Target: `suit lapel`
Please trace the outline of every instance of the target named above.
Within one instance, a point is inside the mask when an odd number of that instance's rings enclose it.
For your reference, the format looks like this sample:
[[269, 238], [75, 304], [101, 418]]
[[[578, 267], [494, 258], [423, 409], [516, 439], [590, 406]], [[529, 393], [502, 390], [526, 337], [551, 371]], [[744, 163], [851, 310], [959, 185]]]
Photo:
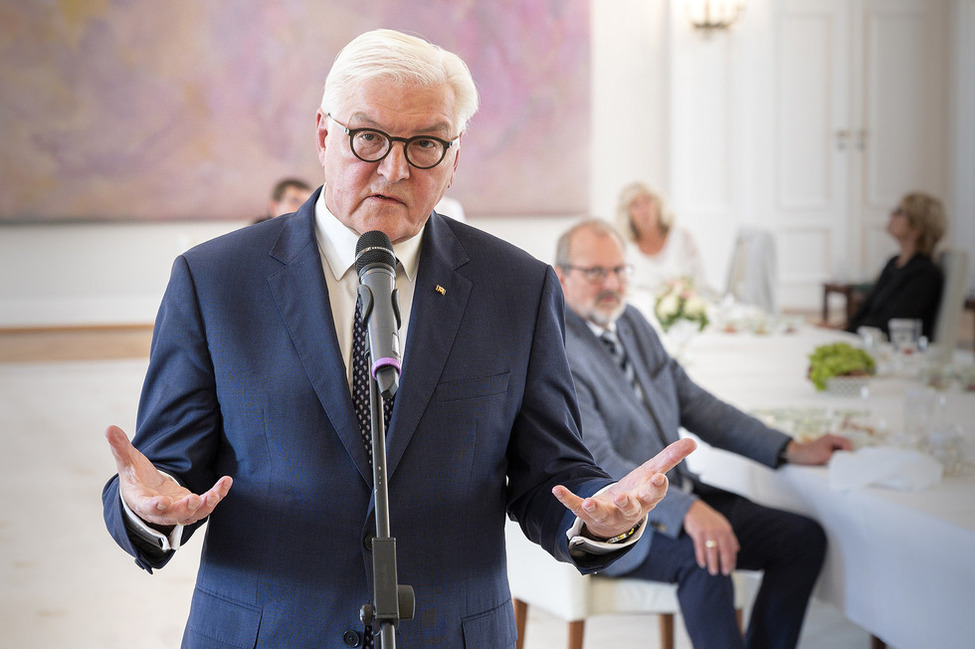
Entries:
[[387, 457], [388, 473], [391, 478], [416, 430], [420, 419], [432, 397], [453, 346], [472, 288], [472, 282], [457, 270], [470, 260], [454, 235], [440, 216], [435, 213], [428, 220], [423, 239], [403, 363], [403, 373], [397, 394], [389, 432]]
[[322, 266], [322, 261], [314, 231], [314, 195], [299, 211], [298, 216], [288, 221], [269, 255], [285, 264], [282, 269], [268, 277], [268, 284], [288, 329], [301, 363], [333, 427], [365, 480], [371, 485], [372, 476], [368, 458], [355, 416], [344, 363], [340, 353]]

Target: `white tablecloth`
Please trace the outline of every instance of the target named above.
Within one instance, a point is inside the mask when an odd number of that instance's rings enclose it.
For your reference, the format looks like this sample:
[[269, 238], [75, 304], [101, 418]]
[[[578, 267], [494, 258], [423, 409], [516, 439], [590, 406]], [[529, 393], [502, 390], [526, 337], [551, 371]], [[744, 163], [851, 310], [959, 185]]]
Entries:
[[[975, 648], [975, 475], [948, 476], [938, 484], [918, 492], [903, 492], [877, 487], [838, 491], [829, 488], [827, 467], [787, 466], [775, 472], [732, 454], [703, 447], [692, 456], [691, 464], [707, 481], [743, 493], [760, 502], [809, 514], [825, 526], [831, 544], [816, 595], [841, 609], [850, 620], [899, 649]], [[692, 342], [683, 356], [685, 368], [696, 381], [722, 398], [746, 410], [788, 407], [835, 409], [865, 409], [895, 432], [903, 426], [905, 391], [919, 386], [911, 381], [881, 378], [872, 380], [869, 399], [841, 398], [817, 392], [806, 378], [807, 356], [815, 346], [842, 338], [838, 332], [809, 328], [794, 334], [771, 335], [704, 333]], [[975, 434], [975, 393], [960, 392], [957, 387], [947, 392], [945, 416]]]

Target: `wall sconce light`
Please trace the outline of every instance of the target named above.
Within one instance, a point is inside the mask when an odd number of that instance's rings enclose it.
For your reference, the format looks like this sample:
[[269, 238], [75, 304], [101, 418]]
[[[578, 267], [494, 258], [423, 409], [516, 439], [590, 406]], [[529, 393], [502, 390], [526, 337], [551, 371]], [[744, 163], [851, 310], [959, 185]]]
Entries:
[[741, 17], [745, 9], [745, 0], [687, 0], [686, 8], [688, 19], [695, 29], [702, 31], [706, 37], [716, 30], [726, 30]]

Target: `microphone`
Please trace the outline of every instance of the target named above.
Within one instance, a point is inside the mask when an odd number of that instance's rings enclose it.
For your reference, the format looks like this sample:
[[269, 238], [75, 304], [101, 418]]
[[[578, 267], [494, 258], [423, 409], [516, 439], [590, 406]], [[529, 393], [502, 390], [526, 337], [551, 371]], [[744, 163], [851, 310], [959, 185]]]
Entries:
[[380, 231], [371, 231], [363, 234], [357, 242], [355, 267], [359, 278], [358, 296], [361, 302], [361, 317], [368, 330], [367, 340], [371, 363], [370, 373], [376, 381], [381, 395], [387, 399], [396, 394], [401, 370], [401, 351], [399, 337], [401, 318], [398, 301], [398, 291], [395, 287], [395, 269], [396, 261], [390, 240], [386, 234]]

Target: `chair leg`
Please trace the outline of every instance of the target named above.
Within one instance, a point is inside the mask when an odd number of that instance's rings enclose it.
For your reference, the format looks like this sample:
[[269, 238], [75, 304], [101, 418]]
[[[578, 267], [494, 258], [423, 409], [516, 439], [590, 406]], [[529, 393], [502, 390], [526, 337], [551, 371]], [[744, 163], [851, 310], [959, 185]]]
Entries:
[[523, 649], [528, 607], [527, 603], [514, 597], [513, 602], [516, 625], [517, 633], [517, 640], [516, 649]]
[[673, 649], [674, 645], [674, 615], [670, 613], [661, 613], [659, 616], [660, 631], [661, 645], [661, 649]]
[[578, 620], [569, 623], [568, 644], [568, 649], [582, 649], [583, 645], [583, 641], [585, 620]]
[[886, 649], [887, 645], [884, 641], [879, 638], [875, 636], [871, 635], [871, 649]]

